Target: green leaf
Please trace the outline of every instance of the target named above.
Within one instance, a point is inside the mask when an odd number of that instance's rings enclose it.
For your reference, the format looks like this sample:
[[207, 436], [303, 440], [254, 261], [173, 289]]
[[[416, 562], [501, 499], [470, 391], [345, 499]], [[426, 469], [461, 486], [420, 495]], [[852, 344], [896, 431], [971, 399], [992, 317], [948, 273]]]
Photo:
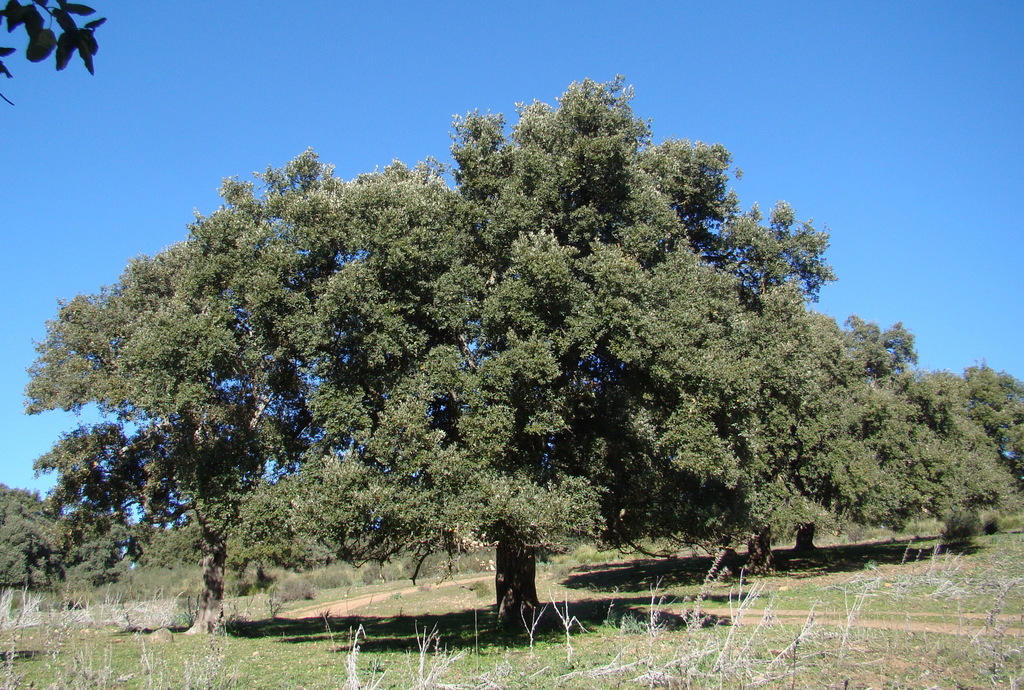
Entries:
[[78, 45], [80, 50], [87, 50], [90, 55], [95, 55], [98, 51], [98, 45], [92, 32], [88, 30], [79, 31]]
[[26, 6], [22, 8], [21, 17], [21, 21], [25, 24], [27, 33], [32, 37], [42, 31], [45, 24], [37, 9], [33, 6]]
[[46, 8], [48, 4], [48, 0], [34, 0], [35, 4], [40, 5], [38, 6]]
[[90, 74], [94, 74], [94, 67], [92, 57], [95, 53], [97, 48], [95, 40], [92, 37], [91, 33], [83, 31], [79, 35], [78, 47], [80, 56], [83, 62]]
[[85, 28], [91, 30], [95, 29], [104, 24], [107, 20], [105, 17], [100, 19], [89, 22], [85, 25]]
[[77, 48], [77, 43], [74, 36], [66, 33], [61, 35], [58, 41], [56, 52], [56, 56], [57, 70], [64, 70]]
[[11, 33], [19, 26], [24, 23], [25, 7], [21, 6], [16, 0], [9, 0], [4, 12], [8, 22], [8, 32]]
[[57, 38], [53, 31], [49, 29], [44, 29], [36, 34], [32, 39], [26, 51], [26, 58], [33, 62], [39, 62], [46, 59], [50, 55], [57, 44]]
[[78, 28], [73, 18], [66, 12], [62, 10], [55, 10], [51, 13], [56, 19], [63, 31], [68, 32], [76, 32]]
[[0, 48], [0, 57], [7, 57], [17, 51], [13, 48]]
[[86, 16], [96, 13], [93, 8], [80, 4], [65, 4], [64, 9], [69, 13], [82, 16]]
[[0, 61], [0, 74], [5, 74], [8, 78], [12, 78], [12, 75], [6, 67], [2, 61]]

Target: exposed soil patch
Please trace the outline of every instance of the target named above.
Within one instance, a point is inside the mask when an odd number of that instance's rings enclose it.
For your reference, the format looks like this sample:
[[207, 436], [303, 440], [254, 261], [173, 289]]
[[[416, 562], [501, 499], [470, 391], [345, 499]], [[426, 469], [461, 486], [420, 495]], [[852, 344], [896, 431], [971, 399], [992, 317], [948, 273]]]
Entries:
[[[293, 619], [346, 617], [356, 610], [377, 602], [393, 597], [397, 594], [404, 595], [410, 595], [420, 591], [420, 586], [412, 586], [397, 590], [391, 590], [318, 604], [282, 613], [278, 617], [284, 619]], [[488, 580], [493, 580], [495, 574], [491, 573], [452, 580], [446, 580], [432, 586], [436, 589], [465, 586], [474, 582]]]

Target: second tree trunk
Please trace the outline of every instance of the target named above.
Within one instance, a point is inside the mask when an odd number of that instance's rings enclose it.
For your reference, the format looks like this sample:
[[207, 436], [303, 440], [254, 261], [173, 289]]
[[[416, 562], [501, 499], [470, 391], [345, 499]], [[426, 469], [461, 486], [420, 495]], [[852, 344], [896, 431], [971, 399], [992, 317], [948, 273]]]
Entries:
[[775, 562], [774, 555], [771, 549], [771, 529], [770, 525], [764, 525], [760, 530], [752, 535], [748, 541], [748, 555], [747, 568], [748, 572], [755, 574], [769, 573], [775, 571]]

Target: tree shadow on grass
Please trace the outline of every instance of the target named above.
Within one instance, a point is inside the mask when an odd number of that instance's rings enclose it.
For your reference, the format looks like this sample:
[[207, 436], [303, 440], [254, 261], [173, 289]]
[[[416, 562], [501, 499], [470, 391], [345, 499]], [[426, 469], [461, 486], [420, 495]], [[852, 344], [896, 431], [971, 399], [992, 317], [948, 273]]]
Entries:
[[[282, 619], [233, 623], [229, 629], [230, 636], [253, 639], [271, 639], [284, 644], [324, 643], [334, 652], [347, 653], [357, 630], [364, 631], [359, 642], [360, 652], [405, 652], [418, 653], [425, 637], [436, 630], [440, 648], [452, 650], [525, 647], [531, 644], [528, 628], [533, 628], [533, 643], [564, 642], [564, 626], [552, 603], [542, 607], [536, 619], [528, 620], [523, 628], [508, 630], [497, 627], [493, 609], [467, 609], [436, 615], [354, 616], [292, 620]], [[642, 630], [650, 619], [651, 596], [612, 596], [569, 603], [569, 616], [578, 622], [571, 629], [574, 635], [603, 625]], [[672, 629], [687, 626], [681, 607], [673, 606], [674, 602], [655, 600], [658, 611], [656, 620], [659, 626]], [[702, 624], [707, 626], [727, 622], [713, 617], [706, 617]]]
[[229, 629], [229, 635], [253, 639], [270, 638], [282, 643], [299, 644], [314, 642], [330, 644], [336, 651], [347, 651], [357, 630], [362, 629], [365, 636], [359, 642], [362, 651], [419, 651], [420, 639], [436, 630], [443, 646], [451, 648], [464, 648], [482, 644], [515, 646], [522, 642], [522, 634], [495, 629], [493, 613], [489, 610], [475, 610], [469, 609], [433, 615], [363, 616], [325, 617], [298, 619], [279, 619], [233, 623]]
[[284, 644], [327, 643], [333, 651], [348, 652], [357, 630], [362, 629], [359, 645], [362, 652], [383, 651], [391, 652], [398, 651], [418, 652], [423, 637], [437, 631], [441, 646], [451, 649], [461, 649], [485, 646], [518, 646], [528, 642], [528, 637], [516, 631], [496, 630], [491, 611], [462, 610], [442, 614], [415, 616], [357, 616], [309, 618], [297, 620], [281, 619], [236, 623], [229, 628], [229, 635], [253, 639], [273, 639]]
[[25, 649], [24, 650], [6, 651], [0, 652], [0, 662], [8, 662], [23, 659], [32, 659], [44, 656], [45, 652], [41, 650]]
[[[807, 578], [836, 573], [861, 571], [870, 565], [888, 565], [909, 563], [930, 558], [934, 554], [933, 539], [906, 539], [883, 542], [825, 546], [806, 551], [790, 549], [775, 549], [776, 574], [793, 578]], [[700, 586], [707, 578], [715, 560], [709, 555], [660, 559], [647, 559], [575, 569], [562, 583], [568, 588], [607, 591], [637, 592], [671, 588]], [[734, 578], [740, 574], [747, 560], [744, 554], [726, 557], [720, 565], [728, 569]], [[967, 545], [957, 547], [957, 553], [974, 553], [978, 547]], [[757, 577], [745, 575], [745, 579], [752, 580]]]
[[[776, 552], [779, 563], [778, 572], [786, 577], [805, 578], [828, 574], [861, 571], [873, 565], [903, 565], [926, 560], [936, 554], [935, 538], [889, 539], [889, 541], [820, 547], [810, 551], [780, 550]], [[955, 546], [943, 547], [942, 551], [968, 555], [978, 552], [979, 546], [972, 544], [960, 544]]]

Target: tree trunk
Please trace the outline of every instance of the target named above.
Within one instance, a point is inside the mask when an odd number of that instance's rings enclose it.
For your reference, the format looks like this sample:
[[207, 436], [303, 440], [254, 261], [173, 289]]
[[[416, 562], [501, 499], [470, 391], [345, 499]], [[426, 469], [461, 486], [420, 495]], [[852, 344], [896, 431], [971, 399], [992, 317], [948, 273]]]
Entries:
[[801, 523], [797, 526], [796, 533], [794, 551], [809, 551], [817, 549], [813, 542], [815, 533], [816, 526], [814, 522]]
[[764, 525], [760, 530], [752, 535], [748, 541], [748, 552], [747, 571], [753, 574], [763, 574], [773, 572], [775, 568], [775, 561], [771, 546], [771, 529], [770, 525]]
[[536, 547], [526, 545], [516, 539], [502, 539], [497, 544], [495, 581], [498, 622], [501, 626], [510, 627], [517, 625], [530, 626], [539, 604], [536, 588]]
[[203, 525], [202, 530], [204, 541], [204, 555], [202, 563], [203, 573], [203, 589], [198, 599], [198, 607], [195, 621], [186, 634], [199, 634], [216, 632], [223, 623], [222, 603], [224, 590], [227, 552], [227, 540], [223, 535]]
[[265, 589], [273, 582], [273, 578], [267, 574], [264, 565], [263, 561], [257, 561], [255, 572], [255, 581], [258, 588]]

